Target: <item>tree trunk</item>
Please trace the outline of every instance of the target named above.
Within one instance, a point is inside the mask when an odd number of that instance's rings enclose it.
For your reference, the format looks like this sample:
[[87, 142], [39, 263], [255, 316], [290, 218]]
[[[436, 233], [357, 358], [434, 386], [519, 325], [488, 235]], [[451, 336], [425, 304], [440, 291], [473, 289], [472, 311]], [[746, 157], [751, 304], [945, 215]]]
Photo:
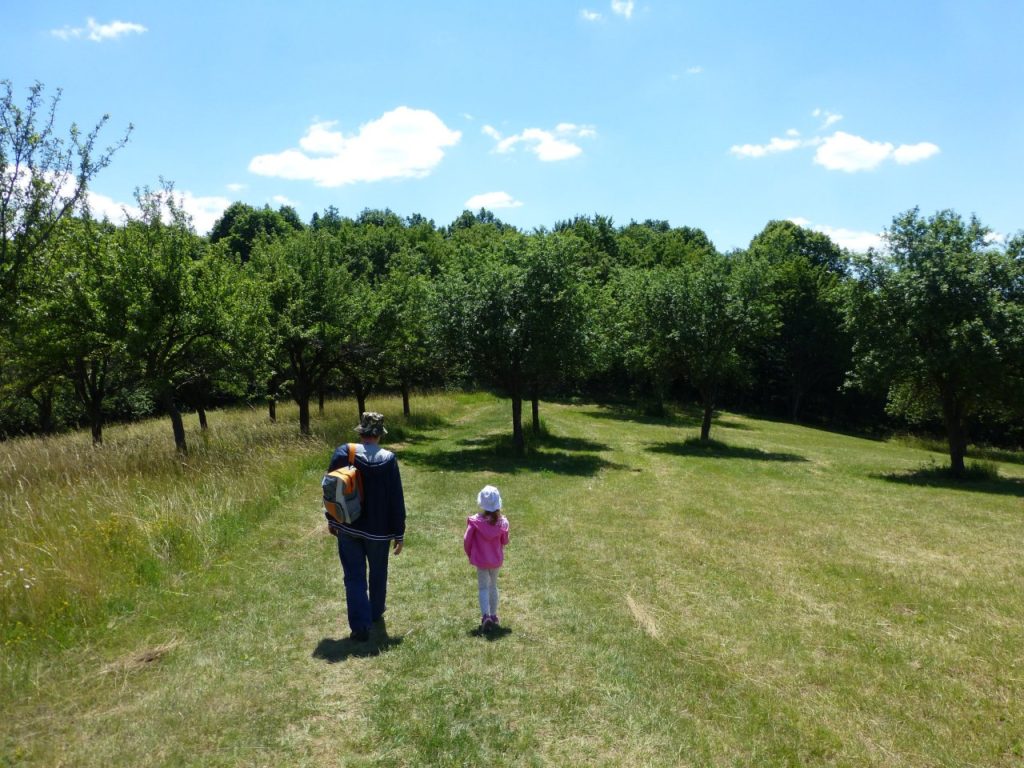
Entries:
[[357, 399], [357, 405], [359, 413], [359, 417], [361, 420], [363, 412], [366, 412], [366, 392], [360, 387], [356, 391]]
[[790, 398], [790, 419], [793, 423], [797, 423], [804, 392], [801, 388], [795, 388], [791, 391]]
[[321, 417], [324, 415], [325, 401], [325, 388], [321, 386], [318, 390], [318, 412]]
[[308, 393], [303, 392], [296, 397], [299, 408], [300, 433], [307, 436], [311, 434], [310, 425], [310, 420], [309, 397]]
[[161, 398], [164, 408], [171, 420], [176, 449], [181, 455], [187, 455], [188, 451], [184, 427], [182, 417], [180, 412], [171, 393], [164, 393]]
[[38, 398], [32, 397], [37, 407], [39, 427], [42, 434], [52, 434], [55, 430], [55, 422], [53, 417], [54, 391], [52, 386], [46, 386], [41, 389]]
[[532, 422], [532, 431], [534, 435], [539, 435], [541, 431], [539, 411], [539, 398], [538, 394], [534, 393], [531, 398]]
[[409, 387], [408, 382], [403, 380], [401, 384], [401, 389], [403, 404], [403, 414], [407, 419], [411, 414], [410, 404]]
[[522, 425], [522, 396], [516, 392], [512, 397], [513, 431], [513, 441], [516, 454], [521, 456], [525, 455], [525, 438]]
[[200, 426], [202, 431], [206, 431], [208, 428], [208, 423], [206, 409], [202, 406], [197, 406], [197, 413], [199, 421]]
[[967, 432], [964, 422], [962, 406], [957, 402], [955, 396], [950, 395], [943, 398], [943, 411], [947, 434], [950, 458], [950, 471], [953, 476], [959, 478], [963, 477], [965, 473], [965, 460], [967, 445]]
[[276, 423], [276, 405], [277, 403], [276, 398], [270, 397], [268, 400], [268, 413], [269, 419], [272, 423]]
[[89, 416], [92, 440], [92, 445], [97, 446], [102, 444], [103, 421], [102, 408], [92, 407], [89, 410]]
[[710, 394], [703, 395], [703, 416], [700, 439], [703, 442], [707, 442], [710, 438], [710, 431], [712, 422], [712, 418], [714, 410], [714, 397]]

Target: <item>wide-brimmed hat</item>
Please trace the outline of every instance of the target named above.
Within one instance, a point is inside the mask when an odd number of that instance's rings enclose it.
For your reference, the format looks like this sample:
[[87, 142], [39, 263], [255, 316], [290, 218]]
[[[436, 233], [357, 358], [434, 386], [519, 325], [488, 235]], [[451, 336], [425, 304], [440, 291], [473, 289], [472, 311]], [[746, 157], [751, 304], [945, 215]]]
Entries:
[[383, 414], [375, 412], [364, 412], [361, 417], [360, 424], [353, 429], [362, 436], [377, 436], [386, 435], [387, 431], [384, 426], [384, 418]]
[[499, 490], [495, 486], [487, 485], [478, 494], [477, 502], [480, 508], [486, 512], [495, 512], [502, 510], [502, 502]]

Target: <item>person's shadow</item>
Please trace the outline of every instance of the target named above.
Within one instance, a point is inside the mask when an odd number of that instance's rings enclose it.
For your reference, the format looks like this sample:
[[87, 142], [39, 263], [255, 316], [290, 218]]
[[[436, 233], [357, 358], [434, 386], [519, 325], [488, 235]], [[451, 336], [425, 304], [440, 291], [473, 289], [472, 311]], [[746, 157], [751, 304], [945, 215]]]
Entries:
[[490, 642], [505, 638], [513, 632], [510, 628], [504, 625], [496, 627], [491, 627], [486, 630], [479, 626], [471, 630], [468, 634], [474, 637], [481, 637]]
[[341, 662], [351, 657], [363, 658], [376, 656], [389, 649], [400, 645], [403, 641], [403, 637], [392, 637], [388, 635], [385, 622], [381, 620], [371, 628], [369, 640], [360, 642], [347, 637], [342, 639], [326, 638], [321, 639], [312, 653], [313, 658], [322, 660], [330, 664]]

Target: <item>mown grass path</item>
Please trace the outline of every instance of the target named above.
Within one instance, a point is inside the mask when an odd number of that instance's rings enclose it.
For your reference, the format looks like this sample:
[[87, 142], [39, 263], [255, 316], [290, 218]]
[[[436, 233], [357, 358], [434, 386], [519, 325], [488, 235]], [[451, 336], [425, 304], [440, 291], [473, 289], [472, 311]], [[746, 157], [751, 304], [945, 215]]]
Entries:
[[[271, 513], [201, 570], [149, 593], [73, 647], [48, 653], [3, 712], [1, 765], [136, 766], [706, 765], [1013, 766], [1024, 760], [1024, 566], [1024, 466], [1004, 462], [999, 481], [952, 489], [918, 471], [931, 457], [921, 450], [727, 414], [716, 423], [710, 448], [693, 443], [698, 425], [683, 414], [667, 420], [637, 420], [624, 411], [591, 405], [543, 405], [547, 432], [524, 461], [507, 454], [507, 404], [485, 396], [467, 396], [420, 403], [435, 416], [396, 431], [410, 517], [406, 551], [393, 559], [386, 640], [380, 635], [367, 647], [348, 642], [337, 553], [318, 516], [317, 493], [327, 444], [312, 447], [277, 490]], [[487, 482], [500, 486], [513, 530], [501, 582], [504, 632], [490, 639], [476, 636], [475, 578], [461, 551], [460, 537], [478, 489]]]

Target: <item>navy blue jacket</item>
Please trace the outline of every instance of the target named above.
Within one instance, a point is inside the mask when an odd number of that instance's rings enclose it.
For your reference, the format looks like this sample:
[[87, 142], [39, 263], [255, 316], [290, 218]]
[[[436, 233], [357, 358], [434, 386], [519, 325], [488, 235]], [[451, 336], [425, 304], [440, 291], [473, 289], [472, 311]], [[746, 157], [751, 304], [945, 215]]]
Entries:
[[[377, 445], [356, 443], [355, 465], [361, 474], [363, 489], [362, 512], [359, 518], [350, 524], [339, 524], [329, 521], [333, 533], [343, 532], [352, 536], [373, 540], [404, 540], [406, 512], [402, 485], [397, 458], [392, 452]], [[348, 444], [342, 444], [334, 451], [327, 472], [348, 465]]]

